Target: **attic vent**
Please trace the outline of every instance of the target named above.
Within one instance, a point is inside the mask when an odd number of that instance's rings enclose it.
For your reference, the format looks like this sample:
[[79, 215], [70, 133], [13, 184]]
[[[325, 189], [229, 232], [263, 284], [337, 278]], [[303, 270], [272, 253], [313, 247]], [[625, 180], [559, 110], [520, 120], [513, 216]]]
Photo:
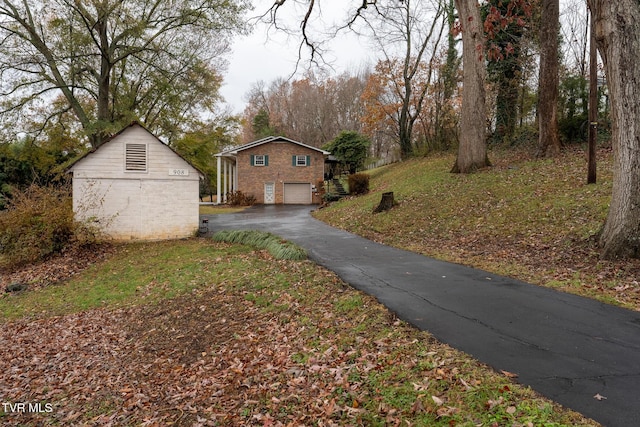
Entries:
[[126, 143], [125, 164], [125, 170], [128, 171], [143, 171], [143, 172], [147, 170], [147, 144]]

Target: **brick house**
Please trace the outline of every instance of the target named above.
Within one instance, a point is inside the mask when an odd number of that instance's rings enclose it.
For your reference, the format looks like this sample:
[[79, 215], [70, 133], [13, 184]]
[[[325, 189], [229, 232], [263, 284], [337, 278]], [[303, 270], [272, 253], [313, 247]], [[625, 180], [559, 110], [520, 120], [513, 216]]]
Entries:
[[237, 147], [234, 147], [217, 154], [217, 201], [226, 202], [226, 193], [240, 191], [245, 194], [254, 196], [259, 204], [317, 204], [322, 202], [316, 190], [318, 183], [324, 180], [325, 160], [330, 153], [281, 136], [276, 137], [272, 136]]
[[190, 237], [199, 229], [199, 182], [203, 174], [140, 124], [134, 122], [74, 162], [67, 171], [72, 174], [74, 214], [78, 220], [88, 220], [98, 223], [106, 234], [116, 240], [157, 240]]

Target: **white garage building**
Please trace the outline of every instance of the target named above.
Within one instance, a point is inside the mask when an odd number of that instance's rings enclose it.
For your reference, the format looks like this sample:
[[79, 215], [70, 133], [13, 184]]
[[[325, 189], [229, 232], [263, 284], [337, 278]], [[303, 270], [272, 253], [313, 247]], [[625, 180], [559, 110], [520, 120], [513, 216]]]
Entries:
[[73, 175], [73, 208], [77, 219], [97, 222], [106, 234], [116, 240], [157, 240], [190, 237], [199, 229], [199, 181], [203, 174], [140, 124], [134, 122], [98, 147], [77, 160], [68, 170]]

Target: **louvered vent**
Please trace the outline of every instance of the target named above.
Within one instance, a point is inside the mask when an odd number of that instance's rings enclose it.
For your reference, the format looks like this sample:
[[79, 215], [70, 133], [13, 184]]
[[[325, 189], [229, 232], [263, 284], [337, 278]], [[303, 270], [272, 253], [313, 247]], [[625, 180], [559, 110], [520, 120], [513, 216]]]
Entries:
[[126, 145], [125, 167], [126, 171], [147, 171], [147, 144], [139, 144], [131, 143]]

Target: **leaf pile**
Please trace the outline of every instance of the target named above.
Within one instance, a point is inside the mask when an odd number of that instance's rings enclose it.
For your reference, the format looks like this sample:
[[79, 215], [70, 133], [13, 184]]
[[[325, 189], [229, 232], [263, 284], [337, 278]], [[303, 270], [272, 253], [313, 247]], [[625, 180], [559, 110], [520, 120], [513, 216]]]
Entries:
[[156, 303], [116, 309], [102, 308], [30, 321], [25, 319], [3, 324], [0, 336], [0, 401], [5, 402], [24, 402], [52, 404], [53, 412], [0, 414], [3, 425], [24, 426], [47, 425], [182, 425], [186, 426], [237, 425], [275, 426], [400, 425], [454, 426], [459, 425], [597, 425], [513, 383], [508, 376], [499, 374], [401, 322], [373, 299], [346, 286], [331, 273], [309, 262], [276, 261], [264, 252], [245, 251], [217, 261], [230, 271], [210, 277], [209, 282], [178, 297]]

